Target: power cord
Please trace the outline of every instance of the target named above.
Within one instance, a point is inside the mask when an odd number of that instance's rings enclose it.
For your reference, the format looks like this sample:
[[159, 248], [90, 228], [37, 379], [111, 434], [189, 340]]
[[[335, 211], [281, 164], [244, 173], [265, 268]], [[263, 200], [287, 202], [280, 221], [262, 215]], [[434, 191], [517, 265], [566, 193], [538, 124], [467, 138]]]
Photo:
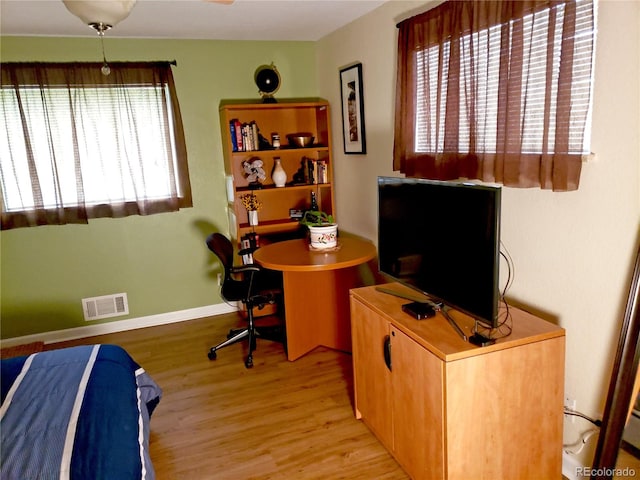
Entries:
[[[579, 454], [582, 450], [586, 444], [589, 439], [595, 434], [599, 432], [599, 430], [594, 428], [583, 432], [578, 440], [572, 444], [567, 444], [563, 445], [563, 449], [565, 453], [573, 455]], [[571, 449], [578, 448], [575, 450]]]
[[568, 407], [564, 407], [564, 414], [567, 415], [577, 416], [587, 420], [596, 426], [599, 427], [603, 424], [601, 420], [594, 419], [580, 412], [574, 410]]
[[[563, 445], [564, 452], [568, 454], [575, 455], [580, 453], [590, 438], [595, 434], [599, 432], [599, 428], [592, 428], [582, 433], [577, 441], [571, 444], [567, 444]], [[565, 406], [564, 409], [564, 414], [567, 415], [576, 416], [585, 419], [597, 427], [601, 427], [603, 421], [592, 418], [582, 413]]]
[[509, 310], [509, 306], [506, 300], [506, 294], [513, 283], [515, 270], [513, 260], [504, 244], [501, 241], [500, 256], [506, 261], [507, 271], [507, 279], [503, 289], [500, 293], [500, 300], [504, 305], [504, 309], [500, 316], [502, 317], [499, 321], [497, 327], [490, 329], [482, 326], [476, 321], [476, 330], [484, 336], [493, 340], [508, 337], [512, 332], [511, 314]]

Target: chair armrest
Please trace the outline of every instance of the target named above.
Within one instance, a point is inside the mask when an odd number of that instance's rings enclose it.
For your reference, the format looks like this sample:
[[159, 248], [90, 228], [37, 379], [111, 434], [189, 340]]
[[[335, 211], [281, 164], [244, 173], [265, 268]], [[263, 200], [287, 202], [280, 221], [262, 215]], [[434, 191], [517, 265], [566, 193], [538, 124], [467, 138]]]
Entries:
[[252, 264], [247, 264], [245, 265], [239, 266], [235, 266], [231, 267], [230, 272], [233, 273], [244, 273], [251, 272], [253, 273], [258, 272], [262, 269], [258, 265]]

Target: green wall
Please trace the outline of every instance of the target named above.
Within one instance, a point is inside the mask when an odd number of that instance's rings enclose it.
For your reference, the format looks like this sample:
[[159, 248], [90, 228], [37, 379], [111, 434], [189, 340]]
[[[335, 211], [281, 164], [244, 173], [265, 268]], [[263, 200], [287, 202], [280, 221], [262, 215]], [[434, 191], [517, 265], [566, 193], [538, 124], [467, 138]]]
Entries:
[[[116, 321], [178, 311], [221, 303], [216, 282], [219, 266], [204, 244], [205, 237], [212, 231], [229, 232], [218, 108], [221, 99], [260, 99], [252, 77], [258, 65], [274, 62], [282, 77], [282, 85], [275, 98], [318, 96], [315, 61], [315, 44], [311, 42], [275, 42], [114, 39], [106, 35], [105, 42], [107, 60], [116, 61], [177, 60], [174, 74], [186, 135], [194, 207], [177, 212], [149, 216], [91, 220], [88, 225], [44, 226], [0, 232], [0, 335], [2, 339], [89, 325], [83, 319], [81, 298], [124, 292], [128, 294], [130, 315], [96, 322]], [[99, 38], [1, 37], [0, 53], [1, 61], [101, 61]]]

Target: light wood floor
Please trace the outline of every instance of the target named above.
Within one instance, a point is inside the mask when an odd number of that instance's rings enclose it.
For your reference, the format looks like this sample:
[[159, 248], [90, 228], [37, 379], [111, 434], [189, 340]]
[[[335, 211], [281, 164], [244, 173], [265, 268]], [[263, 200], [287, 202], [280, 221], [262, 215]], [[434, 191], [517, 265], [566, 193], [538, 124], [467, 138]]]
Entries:
[[222, 479], [237, 480], [260, 479], [404, 479], [408, 477], [362, 422], [355, 419], [353, 408], [351, 356], [321, 347], [294, 362], [287, 362], [282, 345], [260, 340], [254, 356], [254, 368], [249, 370], [244, 367], [245, 344], [237, 344], [218, 351], [218, 360], [208, 361], [207, 354], [209, 347], [224, 339], [229, 329], [243, 323], [235, 313], [214, 317], [48, 345], [46, 349], [82, 344], [111, 343], [123, 346], [163, 389], [163, 397], [151, 420], [151, 455], [158, 479]]
[[[620, 480], [624, 478], [629, 478], [629, 475], [626, 475], [627, 471], [633, 471], [632, 477], [640, 474], [640, 460], [632, 454], [626, 451], [621, 448], [618, 453], [616, 468], [620, 473], [625, 473], [625, 476], [619, 475], [614, 475], [614, 480]], [[626, 471], [625, 469], [630, 469]]]

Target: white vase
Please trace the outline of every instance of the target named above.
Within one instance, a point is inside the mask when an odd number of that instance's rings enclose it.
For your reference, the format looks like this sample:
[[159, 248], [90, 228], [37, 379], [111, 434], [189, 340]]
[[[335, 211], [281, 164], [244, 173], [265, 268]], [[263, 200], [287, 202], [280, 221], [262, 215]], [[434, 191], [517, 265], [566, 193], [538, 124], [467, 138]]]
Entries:
[[272, 174], [272, 178], [276, 187], [284, 187], [286, 183], [287, 177], [286, 171], [282, 167], [280, 158], [275, 158], [275, 163], [274, 168]]
[[329, 224], [322, 226], [309, 226], [310, 236], [310, 243], [312, 248], [320, 250], [334, 248], [337, 246], [337, 231], [338, 227], [337, 224]]
[[253, 226], [257, 226], [258, 224], [258, 211], [256, 210], [251, 210], [246, 213], [248, 213], [248, 217], [249, 225]]

